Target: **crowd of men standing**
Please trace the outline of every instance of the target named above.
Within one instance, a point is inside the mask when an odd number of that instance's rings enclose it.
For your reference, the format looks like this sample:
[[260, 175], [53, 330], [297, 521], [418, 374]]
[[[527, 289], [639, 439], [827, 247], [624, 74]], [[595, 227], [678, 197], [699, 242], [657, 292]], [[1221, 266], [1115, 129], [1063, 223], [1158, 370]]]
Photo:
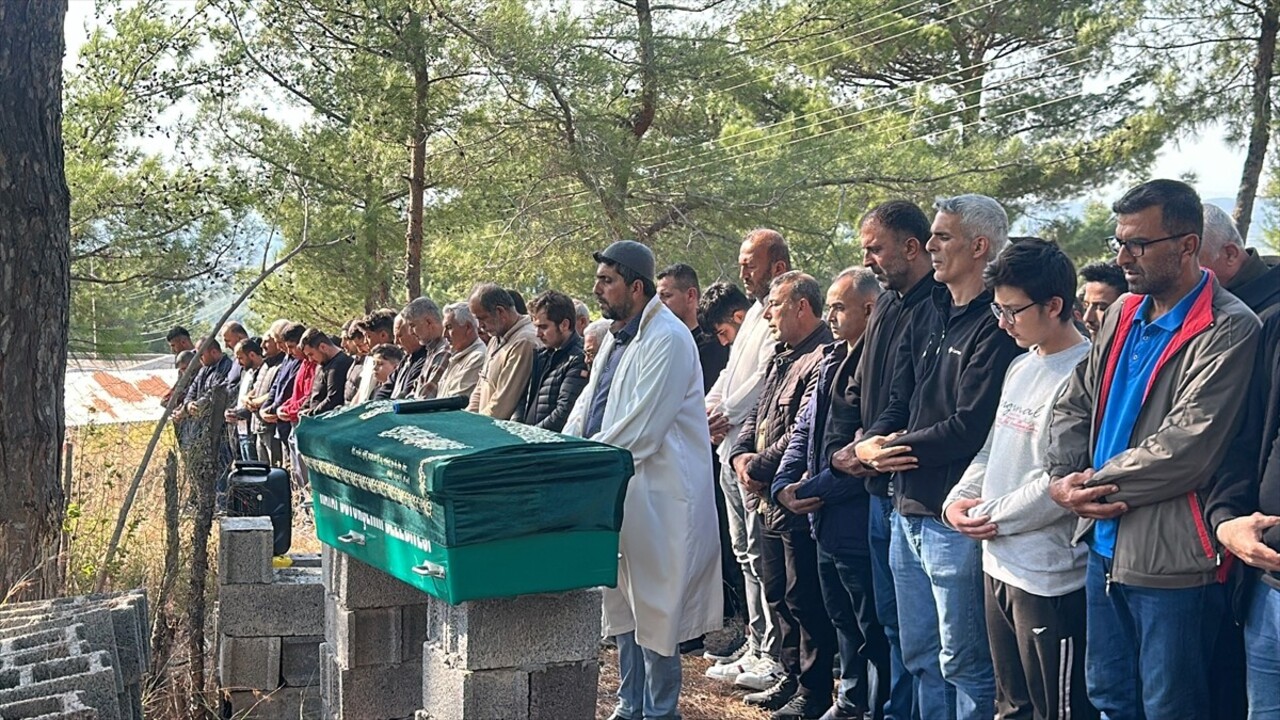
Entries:
[[1114, 261], [1077, 268], [1055, 244], [1035, 238], [1010, 238], [1007, 214], [992, 198], [967, 194], [936, 201], [932, 220], [913, 202], [898, 199], [876, 206], [859, 223], [863, 262], [824, 283], [794, 268], [785, 238], [767, 228], [748, 233], [737, 256], [743, 288], [718, 282], [701, 291], [693, 268], [679, 263], [659, 271], [649, 247], [622, 240], [597, 253], [594, 294], [605, 319], [589, 324], [586, 305], [549, 290], [524, 307], [519, 294], [488, 283], [442, 311], [426, 297], [349, 323], [340, 339], [280, 320], [258, 341], [233, 323], [221, 332], [237, 363], [212, 346], [185, 397], [184, 414], [195, 417], [210, 386], [235, 387], [240, 454], [285, 464], [290, 427], [303, 416], [374, 398], [467, 397], [471, 411], [608, 442], [630, 450], [637, 465], [624, 510], [618, 587], [605, 592], [604, 629], [618, 644], [621, 681], [613, 720], [678, 719], [681, 661], [730, 615], [742, 619], [742, 643], [707, 649], [708, 676], [746, 688], [745, 702], [768, 709], [776, 720], [860, 718], [1280, 718], [1280, 309], [1280, 272], [1246, 247], [1227, 216], [1180, 182], [1153, 179], [1115, 201]]

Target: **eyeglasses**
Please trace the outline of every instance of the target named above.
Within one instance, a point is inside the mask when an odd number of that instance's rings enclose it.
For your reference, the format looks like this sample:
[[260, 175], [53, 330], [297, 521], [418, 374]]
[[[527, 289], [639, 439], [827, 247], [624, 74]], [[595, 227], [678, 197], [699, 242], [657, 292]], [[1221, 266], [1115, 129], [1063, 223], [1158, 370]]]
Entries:
[[1032, 302], [1022, 307], [1014, 309], [1003, 306], [998, 303], [991, 303], [990, 307], [994, 315], [998, 320], [1002, 320], [1009, 324], [1015, 323], [1017, 315], [1032, 307], [1041, 304], [1036, 302]]
[[1128, 251], [1130, 255], [1136, 258], [1144, 255], [1147, 246], [1160, 242], [1182, 238], [1192, 233], [1184, 232], [1168, 236], [1149, 240], [1139, 239], [1121, 240], [1114, 236], [1106, 238], [1107, 245], [1114, 252], [1119, 253], [1122, 248]]

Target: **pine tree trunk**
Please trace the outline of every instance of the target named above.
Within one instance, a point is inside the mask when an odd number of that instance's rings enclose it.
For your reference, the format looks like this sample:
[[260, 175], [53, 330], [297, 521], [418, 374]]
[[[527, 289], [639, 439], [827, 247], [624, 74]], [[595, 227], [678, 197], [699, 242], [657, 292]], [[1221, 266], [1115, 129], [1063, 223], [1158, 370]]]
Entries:
[[1264, 165], [1271, 132], [1271, 87], [1274, 73], [1277, 32], [1280, 27], [1280, 0], [1266, 0], [1260, 21], [1253, 75], [1253, 81], [1250, 106], [1251, 126], [1246, 156], [1233, 215], [1242, 238], [1247, 238], [1261, 174]]
[[64, 158], [61, 134], [63, 29], [68, 0], [41, 0], [37, 2], [0, 2], [0, 499], [0, 600], [48, 596], [61, 590], [57, 554], [65, 501], [60, 482], [60, 448], [64, 433], [63, 406], [69, 307], [69, 196], [64, 173]]

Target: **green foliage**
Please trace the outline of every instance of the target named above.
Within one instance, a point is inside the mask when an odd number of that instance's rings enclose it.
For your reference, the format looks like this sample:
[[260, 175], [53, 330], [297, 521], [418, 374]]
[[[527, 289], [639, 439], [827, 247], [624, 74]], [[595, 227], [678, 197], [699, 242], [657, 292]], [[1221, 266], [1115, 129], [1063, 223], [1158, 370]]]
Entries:
[[[121, 143], [103, 155], [130, 172], [198, 173], [160, 178], [156, 185], [210, 205], [176, 205], [185, 232], [164, 234], [179, 255], [201, 256], [255, 219], [240, 248], [257, 259], [236, 265], [247, 275], [279, 249], [345, 237], [340, 245], [303, 253], [250, 300], [255, 315], [284, 316], [330, 328], [373, 308], [403, 304], [411, 142], [422, 138], [427, 148], [422, 274], [425, 291], [442, 301], [460, 298], [480, 279], [532, 292], [550, 287], [587, 297], [594, 268], [589, 253], [617, 237], [637, 238], [654, 246], [660, 263], [687, 261], [708, 281], [736, 277], [736, 249], [743, 232], [764, 224], [787, 234], [798, 266], [823, 277], [857, 261], [852, 228], [866, 208], [889, 197], [908, 197], [927, 206], [935, 195], [982, 191], [1003, 201], [1015, 216], [1024, 205], [1064, 199], [1147, 168], [1162, 143], [1182, 126], [1156, 90], [1168, 78], [1150, 63], [1135, 63], [1119, 41], [1135, 29], [1141, 3], [948, 1], [939, 3], [797, 0], [762, 4], [730, 0], [689, 7], [643, 1], [571, 3], [518, 0], [212, 0], [182, 24], [147, 2], [114, 31], [142, 50], [168, 37], [147, 76], [171, 94], [153, 108], [146, 93], [128, 111], [150, 124], [164, 105], [189, 95], [200, 107], [189, 133], [190, 146], [220, 161], [183, 165], [166, 156], [153, 168]], [[104, 246], [116, 246], [116, 228], [97, 222]], [[136, 214], [156, 218], [161, 209], [144, 204]], [[107, 114], [112, 104], [105, 95], [92, 106]], [[1087, 230], [1061, 226], [1062, 237]]]
[[172, 7], [155, 1], [132, 4], [100, 3], [110, 22], [94, 30], [65, 80], [63, 121], [67, 181], [72, 194], [71, 223], [73, 293], [71, 343], [73, 351], [107, 352], [164, 347], [163, 337], [169, 325], [190, 322], [203, 291], [226, 282], [240, 258], [247, 238], [256, 228], [249, 213], [252, 196], [235, 170], [200, 160], [201, 139], [179, 111], [194, 89], [218, 80], [218, 69], [194, 61], [204, 33], [201, 8]]

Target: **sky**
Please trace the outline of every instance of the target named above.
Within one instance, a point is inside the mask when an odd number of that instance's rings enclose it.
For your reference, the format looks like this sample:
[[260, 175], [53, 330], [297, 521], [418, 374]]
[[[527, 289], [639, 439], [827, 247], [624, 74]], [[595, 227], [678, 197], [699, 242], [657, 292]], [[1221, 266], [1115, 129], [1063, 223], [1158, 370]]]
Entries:
[[[1203, 198], [1234, 198], [1238, 187], [1244, 156], [1244, 147], [1229, 146], [1224, 142], [1222, 127], [1212, 126], [1198, 133], [1190, 134], [1167, 146], [1161, 151], [1152, 172], [1153, 177], [1179, 178], [1193, 172], [1197, 178], [1195, 186]], [[76, 60], [76, 54], [88, 35], [88, 27], [94, 24], [95, 0], [70, 0], [65, 26], [67, 52], [64, 62], [64, 68], [72, 67]], [[1100, 189], [1098, 197], [1082, 198], [1107, 201], [1119, 189]], [[176, 2], [194, 2], [194, 0], [172, 0]]]

